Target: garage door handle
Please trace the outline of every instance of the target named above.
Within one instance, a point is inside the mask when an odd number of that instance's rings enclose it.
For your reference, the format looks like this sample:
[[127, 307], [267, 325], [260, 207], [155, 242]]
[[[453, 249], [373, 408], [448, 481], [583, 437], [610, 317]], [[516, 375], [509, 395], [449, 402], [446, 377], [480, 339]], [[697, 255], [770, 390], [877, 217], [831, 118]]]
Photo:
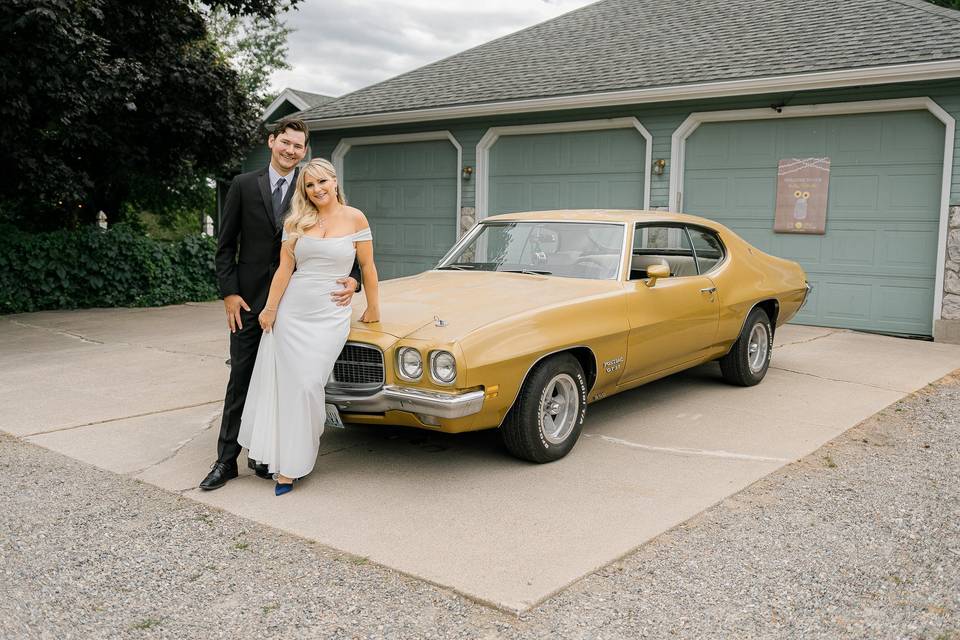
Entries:
[[708, 287], [700, 289], [700, 293], [705, 293], [712, 294], [716, 292], [716, 288], [715, 286], [713, 287]]

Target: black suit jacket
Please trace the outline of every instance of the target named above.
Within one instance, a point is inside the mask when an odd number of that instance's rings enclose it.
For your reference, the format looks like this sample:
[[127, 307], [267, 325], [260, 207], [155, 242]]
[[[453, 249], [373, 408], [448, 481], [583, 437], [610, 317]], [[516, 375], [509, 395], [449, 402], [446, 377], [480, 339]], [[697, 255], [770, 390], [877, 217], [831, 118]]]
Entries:
[[[252, 313], [258, 313], [265, 305], [273, 275], [279, 265], [282, 229], [282, 225], [277, 224], [273, 210], [268, 167], [235, 176], [226, 196], [221, 216], [216, 263], [219, 291], [222, 297], [238, 294], [250, 305]], [[292, 176], [292, 182], [281, 205], [285, 216], [294, 192], [299, 167]], [[360, 271], [356, 259], [350, 275], [360, 282]]]

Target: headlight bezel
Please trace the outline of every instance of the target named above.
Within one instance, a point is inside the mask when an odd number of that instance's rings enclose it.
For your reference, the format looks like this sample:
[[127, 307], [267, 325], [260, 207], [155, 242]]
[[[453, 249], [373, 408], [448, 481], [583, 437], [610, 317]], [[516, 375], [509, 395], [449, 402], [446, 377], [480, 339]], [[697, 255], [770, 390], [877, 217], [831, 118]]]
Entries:
[[[451, 386], [455, 384], [457, 379], [457, 361], [455, 355], [447, 350], [438, 349], [429, 351], [429, 359], [430, 375], [431, 379], [435, 384], [443, 386]], [[451, 359], [453, 375], [448, 381], [438, 375], [436, 365], [437, 358], [447, 356]]]
[[[417, 382], [421, 380], [423, 376], [424, 366], [424, 359], [419, 349], [411, 346], [400, 346], [396, 352], [396, 367], [398, 376], [403, 380], [410, 382]], [[403, 355], [408, 352], [416, 354], [419, 364], [419, 373], [415, 376], [408, 375], [403, 366]]]

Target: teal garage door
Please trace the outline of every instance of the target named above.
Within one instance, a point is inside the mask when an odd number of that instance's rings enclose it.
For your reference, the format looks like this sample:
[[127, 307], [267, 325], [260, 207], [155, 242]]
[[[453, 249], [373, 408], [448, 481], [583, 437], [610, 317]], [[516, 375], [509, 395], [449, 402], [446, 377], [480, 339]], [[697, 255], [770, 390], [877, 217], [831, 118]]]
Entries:
[[348, 203], [364, 212], [370, 223], [374, 239], [375, 260], [380, 278], [387, 279], [415, 274], [432, 268], [456, 241], [458, 160], [456, 150], [448, 140], [353, 146], [343, 160], [343, 184]]
[[[926, 111], [903, 112], [702, 124], [687, 140], [681, 210], [723, 222], [754, 245], [771, 254], [796, 260], [805, 268], [815, 288], [810, 300], [794, 321], [804, 324], [931, 336], [945, 127]], [[777, 234], [773, 232], [778, 160], [795, 157], [827, 157], [831, 159], [826, 235]]]
[[635, 128], [503, 136], [490, 149], [489, 215], [519, 211], [596, 208], [643, 209], [645, 166], [645, 140]]

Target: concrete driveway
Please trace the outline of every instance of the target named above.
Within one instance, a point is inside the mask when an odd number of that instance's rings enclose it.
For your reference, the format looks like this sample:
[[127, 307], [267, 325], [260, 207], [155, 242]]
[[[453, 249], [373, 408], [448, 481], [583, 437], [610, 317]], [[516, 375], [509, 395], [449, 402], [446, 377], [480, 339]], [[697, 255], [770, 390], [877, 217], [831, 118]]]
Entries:
[[215, 457], [220, 408], [226, 377], [227, 340], [220, 303], [159, 308], [49, 312], [0, 317], [0, 429], [52, 450], [388, 566], [508, 610], [523, 610], [777, 469], [809, 453], [868, 416], [960, 366], [960, 347], [828, 329], [788, 326], [778, 332], [772, 367], [762, 385], [747, 389], [725, 386], [714, 363], [591, 405], [583, 437], [569, 457], [550, 465], [532, 465], [509, 458], [493, 432], [456, 436], [402, 429], [357, 428], [324, 434], [318, 467], [289, 497], [274, 498], [271, 484], [248, 474], [209, 494], [195, 489]]

